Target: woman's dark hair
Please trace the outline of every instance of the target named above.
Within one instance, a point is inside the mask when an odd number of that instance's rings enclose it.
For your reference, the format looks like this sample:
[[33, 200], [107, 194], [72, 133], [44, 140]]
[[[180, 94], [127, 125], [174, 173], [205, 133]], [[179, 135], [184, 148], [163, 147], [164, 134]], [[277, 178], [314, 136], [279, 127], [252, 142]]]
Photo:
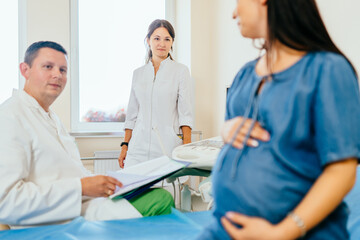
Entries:
[[[160, 19], [156, 19], [149, 25], [148, 32], [146, 36], [145, 40], [150, 38], [154, 31], [159, 28], [162, 27], [166, 28], [170, 35], [174, 43], [175, 37], [175, 32], [173, 26], [166, 20]], [[147, 48], [146, 63], [148, 63], [151, 59], [152, 57], [152, 53], [151, 48], [147, 46]], [[170, 59], [173, 60], [173, 59], [170, 53], [169, 52]], [[171, 49], [172, 51], [172, 46]]]
[[317, 51], [327, 51], [339, 54], [345, 57], [352, 67], [356, 75], [356, 70], [349, 60], [337, 47], [332, 40], [326, 29], [325, 25], [322, 20], [315, 0], [267, 0], [268, 12], [268, 42], [265, 43], [264, 48], [270, 51], [274, 43], [277, 40], [283, 44], [293, 49], [310, 52]]

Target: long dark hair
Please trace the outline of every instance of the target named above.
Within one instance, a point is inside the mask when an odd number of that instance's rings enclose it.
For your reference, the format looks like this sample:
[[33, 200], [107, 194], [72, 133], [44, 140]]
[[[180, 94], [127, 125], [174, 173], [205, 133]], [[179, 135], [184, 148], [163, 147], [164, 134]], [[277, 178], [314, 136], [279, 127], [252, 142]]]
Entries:
[[[146, 36], [145, 40], [150, 38], [154, 31], [159, 28], [162, 27], [166, 28], [174, 43], [175, 37], [175, 31], [171, 23], [166, 20], [160, 19], [156, 19], [149, 25], [148, 32]], [[146, 44], [147, 48], [146, 63], [147, 63], [151, 60], [152, 56], [152, 52], [150, 47]], [[173, 59], [170, 53], [169, 52], [170, 59], [173, 60]], [[171, 46], [171, 50], [173, 49]]]
[[311, 52], [318, 51], [327, 51], [336, 53], [344, 56], [351, 66], [356, 74], [356, 70], [349, 60], [339, 49], [334, 43], [326, 29], [325, 25], [322, 20], [315, 0], [267, 0], [268, 14], [268, 40], [263, 46], [271, 55], [271, 50], [273, 45], [276, 40], [280, 41], [284, 45], [296, 50]]

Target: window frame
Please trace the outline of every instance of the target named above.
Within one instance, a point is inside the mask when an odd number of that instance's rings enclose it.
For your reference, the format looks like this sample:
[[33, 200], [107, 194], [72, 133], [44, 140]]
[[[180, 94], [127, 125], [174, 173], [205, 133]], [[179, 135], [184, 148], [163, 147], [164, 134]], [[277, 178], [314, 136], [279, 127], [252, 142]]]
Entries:
[[[17, 0], [17, 63], [19, 66], [19, 63], [23, 61], [25, 53], [27, 40], [26, 22], [27, 16], [27, 11], [26, 13], [27, 7], [26, 0]], [[19, 89], [23, 89], [25, 83], [25, 79], [22, 76], [18, 66], [18, 70], [16, 75], [14, 76], [17, 76], [17, 80], [15, 86], [15, 88]], [[0, 100], [0, 104], [4, 103]], [[10, 92], [13, 89], [9, 89]], [[6, 59], [6, 56], [2, 56], [5, 57]]]
[[[26, 44], [27, 42], [27, 27], [26, 29], [27, 23], [27, 1], [25, 0], [18, 0], [18, 55], [19, 61], [17, 62], [23, 62], [25, 56], [25, 52], [27, 48]], [[20, 70], [19, 69], [18, 76], [18, 89], [22, 89], [24, 88], [25, 80], [21, 74]]]
[[[70, 93], [71, 95], [71, 131], [72, 135], [79, 135], [79, 137], [82, 133], [90, 137], [92, 132], [94, 136], [102, 135], [100, 136], [116, 137], [123, 136], [124, 132], [123, 128], [124, 126], [124, 122], [80, 122], [79, 119], [80, 110], [79, 99], [79, 41], [79, 34], [78, 5], [78, 0], [70, 0], [70, 41], [71, 45], [70, 52], [70, 69], [71, 89]], [[173, 23], [174, 28], [176, 28], [175, 17], [175, 0], [165, 0], [165, 19], [166, 19]]]

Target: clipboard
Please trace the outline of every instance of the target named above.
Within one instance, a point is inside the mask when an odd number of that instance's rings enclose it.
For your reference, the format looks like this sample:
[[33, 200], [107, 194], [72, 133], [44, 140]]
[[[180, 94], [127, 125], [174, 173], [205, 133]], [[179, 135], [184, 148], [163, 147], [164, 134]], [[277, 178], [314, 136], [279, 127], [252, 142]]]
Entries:
[[158, 158], [147, 161], [115, 172], [108, 171], [107, 175], [116, 178], [125, 185], [121, 188], [117, 187], [114, 194], [108, 197], [114, 200], [124, 198], [128, 200], [142, 193], [158, 182], [166, 178], [188, 166], [191, 163], [185, 162], [172, 160], [166, 156], [163, 156]]

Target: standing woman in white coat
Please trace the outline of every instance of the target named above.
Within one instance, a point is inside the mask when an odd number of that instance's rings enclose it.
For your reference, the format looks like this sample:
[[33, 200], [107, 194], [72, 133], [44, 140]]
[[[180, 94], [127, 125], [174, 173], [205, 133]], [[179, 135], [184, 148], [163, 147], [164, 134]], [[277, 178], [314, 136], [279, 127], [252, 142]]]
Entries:
[[168, 21], [157, 19], [150, 24], [146, 38], [148, 50], [146, 64], [134, 71], [130, 98], [128, 106], [125, 124], [125, 133], [124, 142], [121, 143], [121, 153], [118, 160], [121, 168], [127, 167], [155, 158], [165, 155], [171, 156], [172, 150], [177, 146], [191, 142], [192, 114], [191, 91], [191, 80], [189, 70], [185, 65], [175, 62], [170, 53], [175, 37], [175, 32], [172, 26]]

